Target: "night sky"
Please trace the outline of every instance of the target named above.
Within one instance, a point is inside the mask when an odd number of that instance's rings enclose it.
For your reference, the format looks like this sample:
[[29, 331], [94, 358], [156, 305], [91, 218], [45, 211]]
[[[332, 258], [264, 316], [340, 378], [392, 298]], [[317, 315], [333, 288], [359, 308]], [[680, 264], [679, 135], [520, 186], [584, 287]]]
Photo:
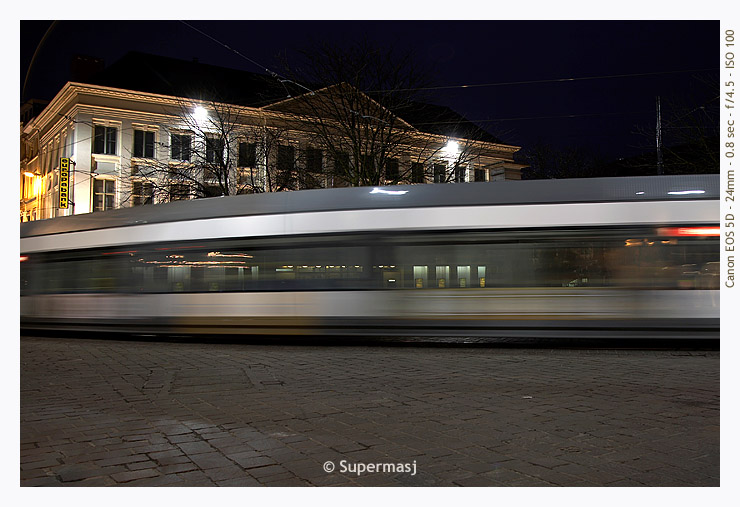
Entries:
[[[427, 91], [426, 100], [451, 107], [506, 142], [525, 147], [539, 141], [561, 147], [581, 146], [609, 158], [629, 156], [650, 149], [651, 139], [634, 131], [655, 128], [655, 96], [661, 96], [665, 116], [676, 112], [669, 108], [700, 106], [717, 96], [719, 21], [187, 21], [193, 26], [261, 65], [257, 66], [180, 21], [59, 21], [39, 45], [51, 21], [20, 21], [20, 89], [24, 99], [36, 98], [51, 99], [68, 79], [70, 58], [77, 53], [103, 58], [108, 65], [130, 50], [134, 50], [255, 72], [283, 71], [277, 55], [283, 53], [293, 62], [297, 57], [297, 48], [308, 47], [314, 39], [342, 43], [364, 37], [376, 43], [413, 51], [420, 65], [430, 69], [436, 86], [453, 88]], [[591, 78], [572, 81], [544, 82], [550, 79]], [[34, 52], [38, 52], [29, 73], [29, 66]]]

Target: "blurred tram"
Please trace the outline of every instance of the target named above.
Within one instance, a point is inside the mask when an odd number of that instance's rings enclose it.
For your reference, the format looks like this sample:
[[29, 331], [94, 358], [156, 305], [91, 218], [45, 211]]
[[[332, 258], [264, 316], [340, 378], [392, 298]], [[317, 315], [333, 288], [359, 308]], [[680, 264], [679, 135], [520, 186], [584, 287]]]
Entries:
[[223, 197], [130, 208], [21, 224], [21, 328], [162, 334], [446, 335], [510, 337], [719, 337], [719, 178], [715, 175], [695, 175], [348, 188]]

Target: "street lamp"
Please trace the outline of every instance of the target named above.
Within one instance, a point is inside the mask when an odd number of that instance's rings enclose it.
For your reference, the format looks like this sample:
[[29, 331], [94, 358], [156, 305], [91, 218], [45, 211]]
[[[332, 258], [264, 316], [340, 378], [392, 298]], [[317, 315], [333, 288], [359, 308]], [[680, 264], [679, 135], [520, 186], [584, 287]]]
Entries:
[[197, 126], [201, 127], [205, 125], [208, 119], [208, 111], [202, 106], [198, 105], [193, 109], [192, 117], [194, 121]]
[[442, 150], [444, 154], [447, 158], [456, 158], [459, 153], [459, 144], [453, 140], [449, 140], [446, 145]]

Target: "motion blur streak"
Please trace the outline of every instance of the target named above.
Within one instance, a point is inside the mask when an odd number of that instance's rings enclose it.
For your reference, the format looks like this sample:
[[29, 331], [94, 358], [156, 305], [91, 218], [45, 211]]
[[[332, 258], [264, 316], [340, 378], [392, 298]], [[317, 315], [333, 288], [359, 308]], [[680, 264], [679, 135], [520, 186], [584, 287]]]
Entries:
[[[241, 196], [134, 208], [21, 225], [21, 273], [21, 326], [25, 329], [62, 329], [160, 333], [431, 335], [642, 337], [717, 337], [719, 332], [719, 278], [718, 177], [656, 177], [393, 187], [382, 193], [360, 188], [292, 192], [287, 195]], [[232, 227], [239, 220], [261, 219], [262, 228]], [[150, 233], [153, 226], [166, 233], [157, 238]]]

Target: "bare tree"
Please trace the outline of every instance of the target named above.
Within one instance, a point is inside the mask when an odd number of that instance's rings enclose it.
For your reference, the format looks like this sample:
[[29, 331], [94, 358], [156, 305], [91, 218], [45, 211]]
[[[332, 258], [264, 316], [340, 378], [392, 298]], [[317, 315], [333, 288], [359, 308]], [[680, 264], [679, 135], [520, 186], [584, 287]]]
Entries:
[[603, 160], [598, 156], [585, 148], [574, 146], [560, 148], [540, 140], [524, 149], [519, 156], [528, 167], [523, 173], [523, 179], [549, 179], [572, 178], [583, 178], [599, 176], [608, 176], [604, 167]]
[[154, 145], [155, 132], [134, 131], [133, 151], [129, 154], [131, 178], [126, 180], [123, 199], [133, 205], [186, 199], [297, 189], [294, 154], [287, 163], [281, 152], [291, 143], [286, 128], [267, 125], [263, 117], [254, 111], [214, 101], [204, 103], [182, 100], [169, 123], [161, 125], [160, 142]]
[[[403, 119], [405, 113], [419, 108], [420, 104], [414, 99], [419, 89], [428, 85], [429, 80], [416, 64], [411, 53], [400, 54], [392, 50], [375, 47], [365, 41], [354, 45], [340, 47], [322, 43], [302, 53], [305, 60], [301, 67], [302, 72], [287, 71], [295, 82], [319, 84], [306, 85], [298, 96], [267, 107], [266, 109], [288, 113], [290, 117], [289, 124], [303, 132], [306, 146], [326, 154], [328, 162], [323, 169], [330, 186], [359, 186], [418, 181], [419, 163], [426, 178], [442, 182], [459, 178], [461, 169], [478, 156], [470, 139], [456, 139], [457, 151], [445, 153], [445, 136], [421, 131]], [[458, 169], [434, 175], [434, 160], [440, 163], [445, 160]], [[404, 164], [399, 161], [410, 157], [410, 162]], [[313, 168], [309, 155], [306, 164]], [[457, 126], [450, 124], [447, 129], [451, 131]], [[308, 177], [316, 173], [307, 170]]]
[[[485, 150], [490, 150], [490, 139], [481, 139], [481, 133], [491, 137], [447, 108], [422, 104], [413, 100], [419, 88], [428, 84], [423, 72], [419, 71], [410, 53], [401, 55], [362, 43], [346, 48], [323, 45], [316, 51], [307, 51], [303, 74], [285, 85], [285, 90], [295, 96], [260, 108], [232, 105], [227, 102], [182, 99], [179, 105], [165, 111], [172, 121], [160, 127], [160, 143], [152, 148], [154, 133], [135, 132], [127, 197], [133, 205], [182, 199], [327, 187], [379, 185], [384, 184], [463, 181], [470, 164], [479, 160]], [[440, 110], [453, 114], [441, 119]], [[305, 83], [329, 83], [325, 85], [299, 85]]]
[[213, 103], [205, 105], [182, 101], [172, 121], [162, 126], [159, 142], [155, 145], [155, 133], [134, 130], [133, 151], [128, 155], [131, 160], [129, 198], [133, 204], [144, 204], [155, 199], [160, 202], [201, 197], [209, 197], [237, 193], [235, 174], [239, 120], [236, 110], [228, 106]]

